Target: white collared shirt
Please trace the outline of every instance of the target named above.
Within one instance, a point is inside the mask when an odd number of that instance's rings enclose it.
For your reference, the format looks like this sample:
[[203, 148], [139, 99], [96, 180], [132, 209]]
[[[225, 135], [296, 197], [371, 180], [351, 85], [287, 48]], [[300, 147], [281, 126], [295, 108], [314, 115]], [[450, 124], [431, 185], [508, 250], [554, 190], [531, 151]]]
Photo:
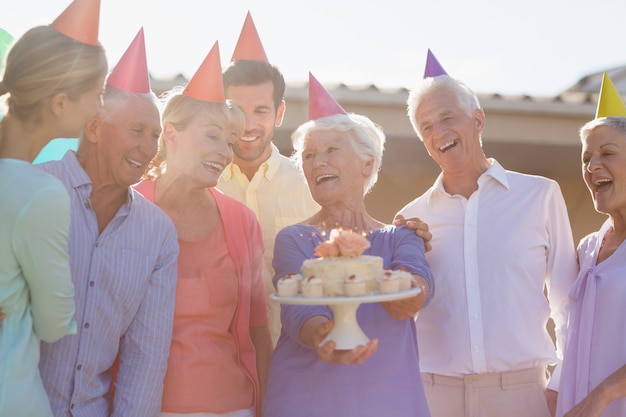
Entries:
[[[432, 233], [432, 250], [425, 254], [433, 273], [437, 290], [429, 306], [421, 311], [416, 321], [421, 371], [453, 376], [517, 370], [560, 362], [566, 332], [568, 292], [577, 275], [574, 244], [566, 207], [558, 184], [551, 179], [506, 171], [495, 160], [490, 159], [492, 166], [478, 178], [478, 189], [467, 199], [459, 195], [450, 195], [444, 190], [441, 175], [431, 188], [400, 211], [405, 217], [418, 217], [427, 223]], [[549, 316], [553, 318], [556, 327], [557, 351], [546, 328]], [[559, 372], [555, 372], [549, 386], [554, 389], [558, 388]], [[548, 300], [544, 294], [544, 285], [548, 290]]]

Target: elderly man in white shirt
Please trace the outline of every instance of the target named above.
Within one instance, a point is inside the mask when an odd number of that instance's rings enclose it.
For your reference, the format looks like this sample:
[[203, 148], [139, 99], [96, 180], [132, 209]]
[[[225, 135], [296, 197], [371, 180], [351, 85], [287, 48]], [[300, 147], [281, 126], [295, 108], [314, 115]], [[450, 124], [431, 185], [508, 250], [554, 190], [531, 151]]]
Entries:
[[[481, 141], [485, 117], [475, 94], [461, 82], [445, 74], [427, 78], [409, 94], [408, 113], [416, 133], [442, 171], [432, 187], [401, 210], [399, 214], [405, 217], [418, 217], [430, 226], [432, 250], [426, 253], [438, 290], [428, 307], [416, 318], [422, 376], [432, 417], [466, 416], [497, 417], [550, 416], [554, 414], [559, 376], [559, 366], [567, 321], [567, 296], [577, 272], [573, 239], [566, 207], [558, 184], [550, 179], [507, 171], [496, 161], [485, 156]], [[550, 316], [556, 325], [556, 348], [546, 327]], [[557, 365], [550, 381], [547, 369], [549, 365]]]

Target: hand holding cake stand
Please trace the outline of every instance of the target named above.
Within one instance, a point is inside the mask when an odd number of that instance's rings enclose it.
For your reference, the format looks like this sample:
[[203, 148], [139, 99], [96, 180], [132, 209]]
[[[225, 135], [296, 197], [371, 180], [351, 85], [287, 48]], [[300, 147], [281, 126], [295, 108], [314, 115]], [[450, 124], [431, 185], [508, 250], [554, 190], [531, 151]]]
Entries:
[[283, 304], [304, 305], [328, 305], [333, 312], [334, 320], [334, 325], [331, 331], [322, 342], [322, 344], [332, 340], [335, 342], [337, 350], [349, 350], [361, 345], [365, 345], [371, 340], [362, 330], [357, 320], [356, 313], [359, 306], [363, 303], [369, 303], [391, 301], [413, 297], [417, 295], [421, 292], [421, 288], [411, 288], [411, 289], [390, 293], [376, 293], [360, 296], [350, 297], [346, 296], [330, 297], [306, 297], [302, 295], [297, 295], [289, 297], [281, 296], [274, 294], [269, 299]]

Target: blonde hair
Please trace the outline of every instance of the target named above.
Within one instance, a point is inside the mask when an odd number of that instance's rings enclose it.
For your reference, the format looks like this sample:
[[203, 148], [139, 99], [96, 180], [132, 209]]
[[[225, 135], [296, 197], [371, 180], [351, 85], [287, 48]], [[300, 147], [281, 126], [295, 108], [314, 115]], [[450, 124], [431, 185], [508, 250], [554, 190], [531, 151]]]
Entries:
[[164, 103], [164, 108], [162, 112], [162, 122], [164, 129], [158, 141], [158, 149], [156, 154], [150, 163], [142, 179], [148, 179], [155, 180], [161, 176], [166, 170], [166, 159], [167, 151], [164, 139], [165, 129], [165, 125], [169, 123], [175, 127], [177, 131], [184, 131], [196, 116], [208, 118], [216, 122], [221, 125], [232, 128], [238, 137], [242, 136], [245, 130], [245, 119], [242, 111], [233, 103], [227, 100], [225, 103], [214, 103], [195, 99], [182, 94], [183, 87], [179, 87], [165, 93], [162, 99]]
[[108, 66], [104, 48], [100, 45], [88, 45], [65, 36], [49, 26], [38, 26], [27, 31], [12, 47], [7, 55], [4, 77], [0, 84], [0, 96], [10, 93], [7, 102], [9, 112], [24, 122], [40, 123], [40, 107], [43, 100], [64, 91], [71, 100], [76, 100], [81, 94], [94, 88], [97, 81], [107, 74]]

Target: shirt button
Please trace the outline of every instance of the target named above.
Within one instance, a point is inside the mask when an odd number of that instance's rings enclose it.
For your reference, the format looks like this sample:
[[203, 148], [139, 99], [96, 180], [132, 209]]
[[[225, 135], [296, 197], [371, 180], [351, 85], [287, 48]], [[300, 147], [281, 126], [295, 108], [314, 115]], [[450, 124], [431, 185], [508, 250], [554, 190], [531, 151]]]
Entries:
[[474, 352], [479, 352], [480, 351], [480, 347], [479, 346], [475, 346], [474, 350], [476, 351]]
[[80, 371], [82, 369], [82, 365], [78, 365], [76, 369]]
[[75, 409], [74, 408], [74, 404], [72, 403], [70, 407], [71, 410]]
[[89, 323], [85, 323], [84, 326], [85, 329], [88, 329], [89, 327]]
[[472, 314], [472, 319], [476, 320], [478, 316], [475, 314], [473, 316]]
[[89, 287], [93, 287], [95, 284], [95, 282], [94, 281], [90, 281], [89, 285], [91, 286]]

